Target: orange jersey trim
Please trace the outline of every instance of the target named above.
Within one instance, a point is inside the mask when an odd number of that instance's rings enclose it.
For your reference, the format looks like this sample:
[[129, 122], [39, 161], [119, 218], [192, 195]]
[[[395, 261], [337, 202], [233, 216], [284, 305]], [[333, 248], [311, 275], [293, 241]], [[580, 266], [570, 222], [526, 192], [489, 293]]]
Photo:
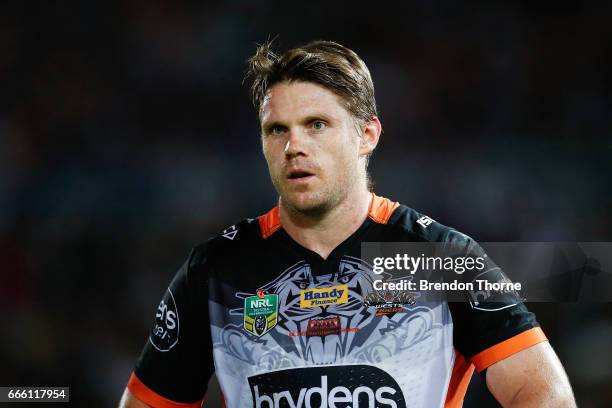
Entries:
[[[368, 216], [377, 223], [386, 224], [395, 210], [401, 205], [397, 202], [393, 202], [386, 198], [378, 196], [371, 192], [372, 198], [368, 212]], [[258, 218], [260, 229], [263, 237], [265, 240], [281, 227], [278, 205]]]
[[493, 364], [534, 345], [547, 340], [547, 339], [541, 328], [535, 327], [512, 337], [485, 350], [477, 354], [471, 359], [479, 373]]
[[149, 388], [143, 383], [140, 380], [133, 372], [127, 384], [127, 386], [130, 392], [137, 398], [148, 405], [154, 408], [200, 408], [202, 405], [202, 401], [191, 403], [182, 403], [173, 401], [161, 396]]
[[264, 239], [266, 239], [270, 236], [277, 230], [281, 227], [279, 215], [279, 211], [278, 207], [274, 207], [274, 208], [267, 212], [266, 214], [262, 215], [258, 218], [261, 232]]
[[447, 392], [444, 408], [461, 408], [466, 394], [469, 383], [474, 371], [474, 366], [471, 362], [466, 360], [463, 355], [456, 351], [455, 354], [455, 360]]
[[393, 202], [386, 198], [378, 196], [372, 193], [372, 199], [368, 213], [369, 217], [376, 222], [382, 224], [386, 224], [389, 220], [394, 211], [401, 205], [397, 202]]

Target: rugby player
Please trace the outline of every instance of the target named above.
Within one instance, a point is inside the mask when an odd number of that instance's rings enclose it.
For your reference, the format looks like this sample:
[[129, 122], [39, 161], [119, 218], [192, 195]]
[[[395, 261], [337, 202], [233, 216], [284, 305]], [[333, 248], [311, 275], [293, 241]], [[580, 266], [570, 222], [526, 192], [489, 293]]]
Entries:
[[575, 407], [573, 394], [564, 369], [537, 322], [519, 298], [503, 297], [501, 308], [477, 308], [468, 302], [428, 302], [406, 298], [397, 300], [392, 307], [377, 308], [375, 302], [365, 301], [371, 291], [372, 267], [360, 258], [360, 242], [449, 242], [472, 251], [479, 249], [472, 239], [407, 207], [372, 193], [366, 165], [381, 136], [373, 84], [368, 68], [355, 52], [334, 42], [316, 41], [277, 55], [264, 43], [250, 60], [253, 100], [261, 125], [261, 140], [271, 179], [278, 193], [278, 205], [262, 216], [237, 223], [194, 249], [169, 286], [156, 310], [156, 321], [120, 402], [120, 407], [203, 407], [209, 377], [216, 372], [227, 407], [460, 407], [474, 369], [485, 376], [488, 388], [503, 407]]

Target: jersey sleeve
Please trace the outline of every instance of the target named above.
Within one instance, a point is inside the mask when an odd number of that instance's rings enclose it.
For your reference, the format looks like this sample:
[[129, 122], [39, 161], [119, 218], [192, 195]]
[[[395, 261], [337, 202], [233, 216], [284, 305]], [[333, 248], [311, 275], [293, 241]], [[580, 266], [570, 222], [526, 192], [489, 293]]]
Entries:
[[214, 370], [208, 313], [206, 280], [206, 258], [203, 250], [197, 247], [192, 252], [189, 258], [178, 271], [163, 295], [161, 300], [155, 311], [155, 319], [148, 339], [128, 383], [128, 388], [134, 396], [152, 407], [168, 408], [183, 407], [200, 407], [207, 388], [207, 383]]
[[511, 282], [501, 269], [487, 256], [482, 248], [471, 238], [452, 230], [446, 240], [455, 249], [460, 248], [463, 253], [471, 257], [481, 257], [484, 261], [484, 269], [472, 274], [466, 273], [463, 277], [464, 282], [471, 281], [476, 289], [465, 292], [461, 300], [449, 302], [453, 323], [454, 347], [481, 372], [493, 364], [536, 344], [547, 340], [536, 319], [535, 315], [528, 310], [518, 293], [514, 291], [494, 291], [478, 290], [476, 279], [492, 283]]

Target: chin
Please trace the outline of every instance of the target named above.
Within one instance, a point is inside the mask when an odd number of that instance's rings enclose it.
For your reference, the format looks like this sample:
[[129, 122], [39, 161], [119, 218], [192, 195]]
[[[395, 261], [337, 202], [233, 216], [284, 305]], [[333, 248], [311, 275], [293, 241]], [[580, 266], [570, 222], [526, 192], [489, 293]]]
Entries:
[[288, 208], [301, 213], [309, 215], [315, 215], [325, 213], [329, 207], [329, 203], [315, 193], [310, 193], [306, 194], [302, 193], [301, 194], [285, 196], [281, 196], [282, 202], [286, 204]]

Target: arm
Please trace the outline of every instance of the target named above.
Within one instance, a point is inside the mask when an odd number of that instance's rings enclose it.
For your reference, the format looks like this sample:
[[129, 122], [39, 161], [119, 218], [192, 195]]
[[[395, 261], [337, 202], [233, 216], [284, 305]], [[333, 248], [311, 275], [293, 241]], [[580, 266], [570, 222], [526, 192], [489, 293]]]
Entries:
[[138, 399], [131, 393], [127, 387], [126, 388], [122, 397], [119, 404], [119, 408], [150, 408], [150, 406], [144, 403]]
[[208, 381], [214, 370], [212, 355], [212, 337], [210, 333], [206, 279], [208, 275], [199, 262], [201, 255], [200, 247], [196, 247], [185, 264], [181, 267], [165, 292], [155, 312], [155, 320], [148, 339], [130, 377], [119, 406], [123, 408], [140, 408], [144, 407], [169, 408], [199, 408], [206, 391]]
[[568, 378], [557, 356], [548, 342], [541, 342], [512, 355], [488, 367], [486, 375], [486, 382], [489, 390], [501, 405], [505, 408], [511, 407], [566, 408], [577, 407]]

